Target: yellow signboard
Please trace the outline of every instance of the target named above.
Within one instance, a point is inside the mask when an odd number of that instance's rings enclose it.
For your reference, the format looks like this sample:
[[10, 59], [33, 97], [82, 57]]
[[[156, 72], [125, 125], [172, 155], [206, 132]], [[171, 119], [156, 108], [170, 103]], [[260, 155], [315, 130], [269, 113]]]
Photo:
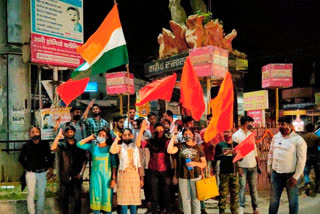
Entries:
[[268, 90], [259, 90], [261, 91], [256, 91], [245, 93], [243, 94], [244, 98], [244, 109], [245, 111], [254, 110], [268, 109], [269, 108], [268, 95]]

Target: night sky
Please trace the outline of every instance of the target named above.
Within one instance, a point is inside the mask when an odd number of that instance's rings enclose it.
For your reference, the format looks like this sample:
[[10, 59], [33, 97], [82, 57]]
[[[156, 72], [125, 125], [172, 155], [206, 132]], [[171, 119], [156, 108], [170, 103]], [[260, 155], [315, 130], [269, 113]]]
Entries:
[[[252, 0], [248, 1], [244, 0], [232, 0], [222, 1], [212, 0], [212, 5], [213, 19], [217, 18], [223, 21], [225, 33], [231, 32], [233, 28], [237, 30], [238, 34], [233, 43], [233, 48], [240, 50], [248, 55], [249, 65], [248, 73], [245, 78], [246, 84], [245, 91], [257, 90], [261, 89], [261, 67], [266, 64], [271, 63], [294, 63], [294, 87], [310, 86], [310, 77], [313, 71], [317, 80], [316, 85], [320, 84], [320, 27], [319, 18], [320, 10], [319, 3], [314, 0], [260, 0], [256, 1]], [[130, 60], [130, 72], [134, 73], [136, 77], [146, 79], [143, 75], [143, 65], [148, 62], [157, 57], [158, 49], [157, 37], [163, 27], [169, 29], [170, 12], [168, 8], [169, 0], [117, 0], [118, 4], [120, 16], [128, 48]], [[84, 23], [85, 41], [98, 27], [113, 6], [113, 0], [95, 1], [87, 1], [84, 1]], [[186, 9], [187, 15], [191, 15], [191, 9], [189, 5], [189, 0], [182, 0], [182, 6]]]

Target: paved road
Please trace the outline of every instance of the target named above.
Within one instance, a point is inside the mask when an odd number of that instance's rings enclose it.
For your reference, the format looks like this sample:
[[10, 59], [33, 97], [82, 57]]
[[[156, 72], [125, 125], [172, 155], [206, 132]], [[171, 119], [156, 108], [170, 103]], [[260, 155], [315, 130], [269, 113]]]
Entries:
[[[299, 212], [301, 214], [319, 214], [320, 212], [320, 194], [319, 194], [315, 197], [308, 197], [304, 195], [299, 196], [299, 207], [300, 205]], [[268, 196], [261, 196], [263, 197], [259, 197], [259, 201], [260, 211], [261, 214], [268, 214], [269, 198]], [[218, 204], [217, 206], [217, 201], [213, 200], [210, 200], [206, 201], [206, 210], [208, 214], [214, 214], [219, 213]], [[287, 214], [289, 213], [287, 197], [286, 193], [285, 191], [282, 195], [279, 212], [279, 214]], [[250, 197], [248, 194], [246, 197], [247, 198], [246, 205], [245, 213], [247, 214], [251, 214], [252, 212]], [[140, 214], [144, 214], [146, 211], [146, 209], [139, 209], [138, 212]], [[226, 209], [226, 213], [230, 213], [230, 211]], [[117, 212], [112, 212], [115, 213]]]

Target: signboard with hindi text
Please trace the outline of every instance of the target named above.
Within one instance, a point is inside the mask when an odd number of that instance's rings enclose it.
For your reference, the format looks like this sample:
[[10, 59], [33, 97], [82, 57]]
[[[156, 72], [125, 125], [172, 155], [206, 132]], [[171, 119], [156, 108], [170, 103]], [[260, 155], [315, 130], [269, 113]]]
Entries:
[[268, 90], [259, 90], [261, 91], [248, 92], [243, 94], [244, 104], [244, 109], [245, 111], [254, 110], [268, 109], [269, 108], [268, 95]]
[[265, 127], [265, 110], [249, 110], [251, 111], [247, 111], [247, 116], [249, 116], [253, 118], [254, 120], [254, 125], [256, 128]]
[[197, 76], [202, 77], [207, 77], [205, 76], [223, 78], [228, 70], [228, 51], [224, 49], [214, 46], [207, 46], [205, 47], [195, 48], [191, 50], [190, 51], [189, 53], [190, 59], [192, 63]]
[[279, 88], [292, 87], [293, 82], [292, 81], [292, 74], [293, 64], [269, 64], [262, 67], [262, 88]]
[[31, 62], [60, 66], [71, 67], [77, 67], [83, 63], [82, 57], [76, 52], [76, 48], [83, 44], [83, 0], [30, 0], [31, 8]]
[[134, 94], [135, 91], [134, 86], [134, 76], [131, 72], [129, 75], [129, 78], [127, 72], [124, 71], [122, 72], [106, 73], [106, 91], [108, 95], [130, 94]]

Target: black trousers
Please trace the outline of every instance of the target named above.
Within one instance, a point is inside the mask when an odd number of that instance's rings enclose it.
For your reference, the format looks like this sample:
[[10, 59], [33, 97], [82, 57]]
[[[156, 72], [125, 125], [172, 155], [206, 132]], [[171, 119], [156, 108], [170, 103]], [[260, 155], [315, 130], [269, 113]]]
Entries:
[[169, 188], [171, 181], [171, 173], [168, 171], [160, 172], [153, 170], [151, 170], [151, 178], [150, 183], [151, 185], [149, 190], [151, 191], [151, 199], [152, 213], [158, 213], [158, 208], [159, 204], [161, 208], [163, 211], [164, 209], [168, 210], [169, 208], [169, 203], [170, 197]]
[[73, 214], [80, 214], [81, 212], [81, 200], [82, 184], [82, 180], [74, 179], [73, 179], [69, 182], [60, 182], [60, 205], [63, 212], [63, 214]]

